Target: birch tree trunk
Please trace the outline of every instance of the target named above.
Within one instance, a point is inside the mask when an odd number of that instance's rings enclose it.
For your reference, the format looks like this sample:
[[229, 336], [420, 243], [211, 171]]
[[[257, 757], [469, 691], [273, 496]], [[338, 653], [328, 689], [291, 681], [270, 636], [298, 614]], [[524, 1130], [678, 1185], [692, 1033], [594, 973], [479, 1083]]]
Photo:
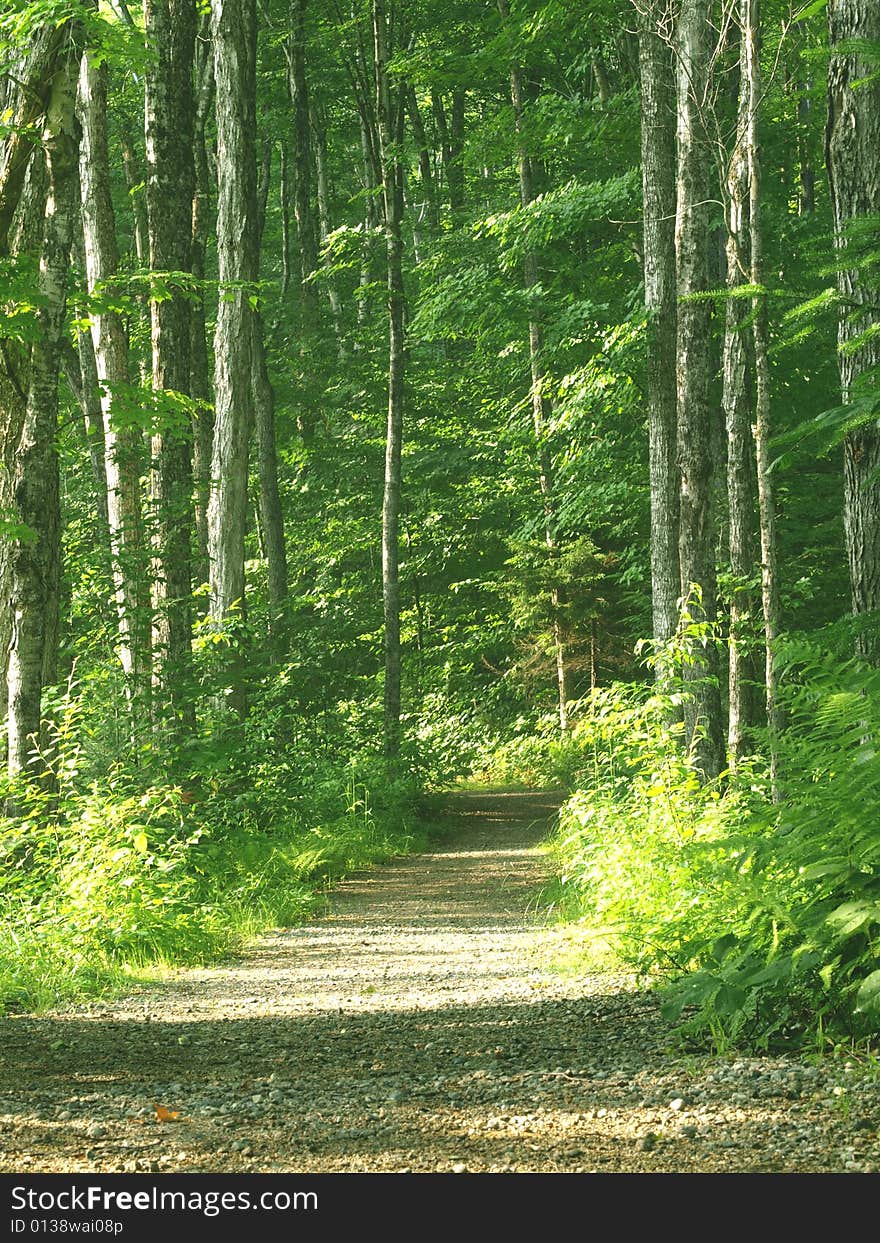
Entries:
[[770, 743], [771, 789], [774, 802], [780, 798], [778, 771], [778, 740], [782, 725], [775, 646], [780, 624], [780, 604], [774, 482], [771, 470], [770, 440], [772, 435], [769, 335], [763, 254], [760, 148], [759, 128], [761, 103], [760, 25], [758, 0], [742, 0], [742, 27], [743, 67], [748, 86], [748, 101], [746, 141], [749, 191], [749, 232], [751, 255], [750, 278], [756, 291], [752, 305], [752, 331], [755, 359], [755, 419], [753, 431], [756, 448], [761, 556], [761, 586], [765, 644], [765, 694]]
[[[682, 0], [677, 31], [678, 79], [676, 255], [679, 298], [676, 353], [678, 434], [677, 452], [681, 476], [679, 549], [682, 597], [689, 615], [698, 623], [714, 624], [716, 583], [713, 544], [711, 430], [711, 352], [707, 347], [710, 337], [711, 311], [709, 302], [691, 298], [710, 289], [709, 268], [710, 226], [710, 155], [704, 129], [709, 90], [710, 27], [710, 0]], [[696, 769], [709, 779], [721, 772], [724, 755], [717, 651], [711, 632], [706, 643], [694, 642], [682, 673], [688, 693], [684, 708], [686, 743]]]
[[[840, 379], [844, 404], [852, 402], [867, 392], [863, 378], [880, 365], [880, 282], [871, 260], [872, 236], [858, 234], [858, 225], [880, 215], [880, 85], [874, 55], [880, 42], [880, 8], [875, 0], [830, 0], [828, 7], [831, 56], [828, 72], [828, 118], [826, 152], [839, 265], [838, 285], [841, 301], [838, 336]], [[858, 625], [857, 651], [873, 664], [880, 664], [880, 423], [875, 413], [847, 435], [844, 447], [844, 518], [853, 610]]]
[[732, 582], [730, 602], [728, 747], [733, 767], [749, 749], [749, 729], [756, 724], [755, 663], [749, 644], [749, 625], [756, 602], [750, 584], [758, 558], [754, 530], [755, 492], [751, 428], [753, 391], [751, 383], [747, 301], [732, 292], [750, 280], [748, 193], [748, 139], [750, 92], [745, 60], [740, 68], [737, 107], [736, 136], [726, 170], [726, 256], [728, 297], [725, 310], [725, 329], [722, 366], [724, 407], [727, 436], [727, 490], [729, 523], [728, 542]]
[[[62, 368], [69, 387], [80, 407], [95, 490], [95, 499], [102, 526], [106, 529], [108, 525], [107, 489], [102, 407], [94, 349], [90, 329], [77, 330], [77, 344], [75, 348], [67, 342], [62, 344]], [[75, 309], [76, 318], [80, 318], [79, 310]]]
[[59, 62], [69, 54], [70, 23], [57, 24], [47, 23], [32, 33], [30, 47], [20, 66], [14, 66], [14, 101], [10, 107], [11, 115], [3, 118], [7, 129], [2, 143], [0, 166], [0, 255], [8, 253], [12, 224], [23, 190], [35, 144], [35, 129], [44, 117], [52, 99]]
[[[214, 337], [215, 371], [215, 415], [211, 494], [208, 512], [208, 537], [211, 614], [220, 623], [243, 615], [245, 603], [244, 553], [247, 516], [248, 453], [254, 338], [253, 313], [246, 285], [255, 281], [258, 224], [255, 96], [256, 16], [254, 0], [212, 0], [212, 35], [214, 44], [215, 94], [218, 153], [218, 267], [221, 293]], [[240, 719], [246, 714], [247, 701], [242, 662], [231, 655], [228, 670], [227, 702]]]
[[35, 749], [40, 733], [44, 672], [55, 663], [50, 644], [58, 638], [53, 622], [57, 607], [60, 526], [57, 452], [56, 445], [59, 371], [73, 225], [77, 166], [77, 142], [75, 108], [76, 78], [82, 34], [79, 23], [63, 24], [60, 45], [63, 49], [51, 77], [42, 140], [49, 174], [39, 282], [42, 305], [39, 314], [40, 332], [33, 346], [23, 428], [15, 459], [13, 486], [16, 518], [29, 532], [12, 543], [10, 558], [10, 587], [12, 630], [7, 674], [8, 696], [8, 769], [11, 776], [25, 772], [40, 775], [43, 759]]
[[[117, 400], [126, 401], [129, 380], [127, 339], [121, 314], [109, 307], [91, 316], [91, 339], [100, 394], [109, 533], [119, 641], [119, 656], [123, 669], [134, 738], [149, 713], [149, 599], [147, 594], [140, 493], [141, 437], [138, 428], [119, 426], [114, 407]], [[118, 257], [106, 129], [107, 87], [107, 64], [96, 65], [87, 54], [82, 60], [79, 83], [79, 118], [81, 127], [80, 178], [86, 281], [90, 295], [118, 273]]]
[[190, 393], [190, 302], [178, 275], [190, 272], [193, 189], [193, 127], [194, 107], [192, 81], [196, 22], [194, 0], [144, 0], [145, 33], [152, 53], [145, 81], [145, 121], [147, 164], [147, 200], [151, 272], [172, 275], [160, 278], [159, 295], [151, 298], [152, 385], [155, 394], [170, 393], [170, 404], [160, 399], [158, 426], [153, 435], [151, 486], [154, 530], [155, 578], [153, 590], [154, 685], [159, 693], [154, 704], [154, 722], [168, 727], [172, 736], [190, 732], [195, 725], [191, 691], [191, 608], [192, 454], [190, 419], [174, 398]]
[[676, 461], [676, 386], [675, 363], [676, 319], [675, 215], [675, 97], [671, 55], [663, 27], [665, 0], [635, 0], [638, 26], [641, 91], [641, 138], [643, 193], [645, 303], [648, 319], [648, 412], [651, 509], [651, 561], [654, 640], [659, 646], [669, 641], [677, 629], [680, 582], [678, 542], [678, 471]]

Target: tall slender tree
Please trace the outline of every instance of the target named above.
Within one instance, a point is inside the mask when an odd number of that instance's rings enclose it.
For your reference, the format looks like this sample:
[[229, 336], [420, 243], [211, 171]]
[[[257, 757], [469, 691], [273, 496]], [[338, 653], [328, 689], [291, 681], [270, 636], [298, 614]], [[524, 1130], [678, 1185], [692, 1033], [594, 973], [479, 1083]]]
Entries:
[[826, 133], [826, 159], [831, 193], [838, 260], [840, 381], [845, 404], [868, 398], [869, 411], [847, 435], [844, 446], [844, 516], [853, 612], [859, 623], [857, 651], [874, 664], [880, 663], [880, 422], [865, 383], [875, 384], [880, 358], [880, 281], [873, 256], [880, 206], [880, 80], [874, 59], [880, 42], [880, 7], [872, 0], [829, 0], [828, 11], [831, 56], [828, 72], [828, 123]]
[[[190, 392], [195, 404], [193, 410], [193, 467], [197, 556], [196, 567], [198, 580], [205, 583], [208, 578], [207, 506], [210, 493], [210, 480], [213, 434], [212, 392], [206, 332], [206, 292], [196, 286], [191, 304]], [[210, 20], [206, 16], [202, 19], [201, 36], [197, 41], [195, 116], [193, 143], [195, 183], [192, 211], [192, 243], [190, 261], [193, 275], [198, 282], [205, 278], [205, 258], [211, 227], [211, 181], [207, 144], [206, 127], [213, 100], [213, 50], [210, 40]]]
[[[211, 614], [219, 623], [241, 615], [245, 606], [245, 539], [247, 516], [248, 460], [254, 336], [252, 296], [257, 269], [258, 207], [257, 194], [255, 89], [256, 85], [256, 0], [212, 0], [218, 181], [218, 266], [220, 293], [214, 340], [215, 372], [215, 419], [210, 503], [208, 509], [208, 541]], [[229, 706], [240, 718], [246, 713], [247, 699], [241, 660], [230, 657], [227, 693]]]
[[750, 730], [757, 722], [756, 670], [750, 630], [755, 603], [752, 581], [756, 566], [754, 457], [751, 430], [754, 387], [752, 383], [748, 303], [736, 292], [750, 280], [748, 142], [751, 101], [743, 38], [739, 60], [735, 136], [725, 169], [726, 266], [727, 300], [726, 304], [722, 372], [727, 444], [728, 544], [731, 575], [729, 629], [728, 747], [734, 767], [749, 748]]
[[743, 70], [748, 86], [748, 119], [746, 141], [749, 194], [750, 279], [755, 292], [752, 305], [752, 333], [755, 362], [755, 417], [753, 430], [756, 449], [761, 560], [761, 582], [765, 645], [765, 697], [770, 740], [771, 784], [774, 801], [779, 799], [778, 742], [782, 724], [776, 646], [780, 625], [780, 598], [775, 493], [770, 444], [772, 434], [768, 315], [765, 279], [760, 140], [760, 117], [762, 102], [760, 54], [760, 21], [758, 0], [742, 0], [741, 11]]
[[193, 157], [193, 70], [196, 17], [194, 0], [144, 0], [144, 20], [149, 54], [145, 85], [145, 122], [147, 165], [147, 202], [151, 280], [151, 333], [152, 385], [157, 398], [157, 424], [152, 439], [151, 496], [155, 556], [153, 618], [154, 679], [158, 693], [154, 705], [154, 720], [172, 733], [191, 730], [194, 718], [190, 696], [191, 630], [192, 440], [187, 398], [190, 392], [190, 305], [185, 275], [190, 272], [194, 178]]
[[641, 94], [641, 140], [643, 195], [643, 240], [645, 303], [648, 319], [648, 411], [651, 508], [651, 547], [653, 636], [658, 645], [668, 642], [677, 627], [680, 584], [678, 541], [678, 474], [676, 462], [676, 386], [675, 363], [676, 319], [675, 222], [675, 89], [665, 0], [635, 0], [638, 27]]
[[[676, 228], [678, 303], [676, 364], [677, 374], [678, 461], [681, 474], [679, 547], [682, 596], [690, 616], [698, 623], [712, 626], [716, 618], [712, 501], [712, 356], [707, 344], [710, 338], [711, 310], [709, 302], [699, 297], [710, 289], [710, 158], [706, 130], [707, 109], [710, 101], [711, 0], [682, 0], [677, 27], [678, 84], [677, 133], [678, 162]], [[688, 693], [684, 711], [687, 744], [698, 770], [711, 779], [721, 771], [724, 756], [717, 650], [710, 634], [706, 643], [695, 643], [683, 671]]]
[[22, 430], [17, 449], [12, 489], [16, 518], [22, 529], [12, 544], [10, 555], [10, 591], [12, 628], [7, 675], [8, 695], [8, 766], [10, 774], [42, 771], [42, 757], [35, 750], [40, 733], [44, 677], [56, 660], [50, 644], [58, 636], [55, 615], [59, 606], [60, 532], [58, 458], [56, 444], [59, 372], [75, 211], [78, 147], [75, 107], [77, 75], [83, 36], [81, 21], [74, 19], [63, 22], [46, 101], [42, 140], [48, 174], [39, 283], [41, 299], [38, 336], [32, 347]]
[[[125, 325], [107, 290], [105, 307], [98, 304], [91, 317], [91, 335], [102, 418], [107, 514], [118, 623], [119, 649], [135, 735], [147, 708], [149, 685], [149, 603], [143, 545], [140, 481], [141, 469], [141, 438], [139, 430], [118, 417], [117, 404], [124, 410], [128, 401], [129, 367]], [[80, 150], [80, 182], [86, 282], [92, 296], [117, 275], [118, 257], [106, 126], [108, 73], [106, 63], [97, 64], [88, 53], [83, 57], [80, 73], [78, 107], [82, 136]]]
[[385, 670], [384, 699], [385, 755], [391, 766], [396, 763], [400, 748], [401, 670], [399, 547], [401, 468], [404, 411], [405, 347], [404, 327], [406, 306], [403, 279], [403, 244], [402, 235], [403, 193], [400, 149], [402, 136], [403, 104], [399, 87], [393, 97], [389, 81], [388, 16], [384, 0], [372, 0], [375, 80], [375, 107], [381, 171], [383, 219], [385, 233], [389, 339], [387, 430], [382, 518], [382, 566]]

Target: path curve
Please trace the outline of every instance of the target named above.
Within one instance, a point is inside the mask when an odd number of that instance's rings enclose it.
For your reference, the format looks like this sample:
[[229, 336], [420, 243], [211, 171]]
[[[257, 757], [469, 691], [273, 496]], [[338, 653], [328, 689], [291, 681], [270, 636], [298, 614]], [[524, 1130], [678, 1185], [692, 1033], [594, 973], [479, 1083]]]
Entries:
[[[503, 1171], [867, 1170], [879, 1167], [880, 1085], [840, 1062], [820, 1068], [795, 1059], [685, 1057], [671, 1051], [654, 999], [621, 974], [564, 975], [552, 966], [561, 933], [536, 918], [535, 897], [548, 869], [539, 845], [556, 808], [554, 795], [466, 793], [450, 798], [436, 849], [353, 877], [336, 890], [328, 914], [304, 926], [268, 934], [237, 962], [187, 971], [120, 1001], [41, 1016], [0, 1018], [0, 1171]], [[159, 1122], [155, 1105], [179, 1116]]]

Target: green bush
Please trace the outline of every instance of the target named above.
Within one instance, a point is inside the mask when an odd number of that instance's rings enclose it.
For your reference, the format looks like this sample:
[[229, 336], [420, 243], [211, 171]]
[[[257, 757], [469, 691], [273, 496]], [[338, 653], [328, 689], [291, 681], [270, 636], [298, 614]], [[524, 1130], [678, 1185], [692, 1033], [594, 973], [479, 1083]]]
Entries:
[[295, 772], [290, 764], [268, 761], [196, 774], [183, 785], [154, 784], [144, 788], [120, 767], [82, 793], [72, 764], [58, 764], [59, 788], [51, 794], [19, 789], [0, 791], [3, 797], [15, 796], [17, 816], [0, 824], [0, 1008], [41, 1006], [63, 997], [105, 988], [123, 973], [154, 963], [184, 963], [217, 958], [263, 927], [300, 921], [314, 906], [329, 881], [356, 868], [405, 852], [416, 842], [412, 811], [416, 788], [410, 779], [388, 784], [375, 757], [361, 757], [342, 767], [314, 761]]
[[754, 760], [710, 785], [700, 785], [684, 760], [670, 721], [676, 704], [668, 696], [621, 686], [597, 695], [575, 736], [590, 758], [589, 777], [564, 806], [552, 845], [559, 871], [558, 899], [564, 912], [606, 939], [620, 959], [662, 984], [665, 1013], [691, 1034], [712, 1036], [719, 1044], [748, 1043], [762, 1047], [824, 1031], [863, 1035], [880, 1029], [880, 763], [876, 742], [880, 734], [880, 674], [852, 660], [831, 659], [826, 648], [791, 640], [779, 648], [788, 726], [778, 745], [783, 798], [772, 804], [762, 761]]

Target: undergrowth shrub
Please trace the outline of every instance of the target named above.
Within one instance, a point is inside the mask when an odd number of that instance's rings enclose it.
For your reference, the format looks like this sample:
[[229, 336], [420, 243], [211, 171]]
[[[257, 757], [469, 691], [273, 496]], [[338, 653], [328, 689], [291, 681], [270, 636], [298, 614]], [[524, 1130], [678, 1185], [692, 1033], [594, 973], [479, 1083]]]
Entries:
[[360, 866], [387, 859], [415, 846], [419, 835], [412, 812], [417, 787], [409, 776], [389, 783], [377, 756], [356, 756], [343, 765], [318, 758], [272, 756], [248, 763], [224, 757], [191, 773], [181, 784], [149, 784], [119, 765], [84, 788], [77, 769], [77, 752], [61, 738], [54, 748], [55, 789], [47, 793], [30, 788], [0, 789], [4, 801], [14, 796], [16, 815], [0, 822], [0, 1009], [37, 1007], [67, 996], [99, 990], [125, 973], [154, 964], [215, 960], [263, 927], [300, 921], [319, 899], [328, 882]]
[[558, 715], [552, 713], [541, 716], [536, 723], [522, 719], [517, 722], [518, 730], [512, 737], [499, 741], [497, 737], [484, 738], [474, 759], [472, 774], [478, 781], [500, 785], [517, 785], [531, 788], [560, 786], [572, 789], [583, 767], [583, 747], [577, 736], [560, 737]]
[[880, 674], [853, 660], [834, 659], [818, 644], [789, 640], [778, 648], [788, 726], [778, 746], [783, 799], [772, 804], [763, 763], [757, 758], [710, 785], [701, 785], [686, 763], [669, 722], [674, 704], [667, 695], [624, 686], [599, 693], [574, 732], [589, 761], [581, 787], [564, 805], [552, 846], [560, 876], [555, 900], [566, 917], [580, 919], [625, 962], [663, 985], [664, 1013], [688, 1035], [713, 1038], [716, 1045], [745, 1044], [762, 1047], [828, 1032], [869, 1035], [880, 1029], [880, 715]]

